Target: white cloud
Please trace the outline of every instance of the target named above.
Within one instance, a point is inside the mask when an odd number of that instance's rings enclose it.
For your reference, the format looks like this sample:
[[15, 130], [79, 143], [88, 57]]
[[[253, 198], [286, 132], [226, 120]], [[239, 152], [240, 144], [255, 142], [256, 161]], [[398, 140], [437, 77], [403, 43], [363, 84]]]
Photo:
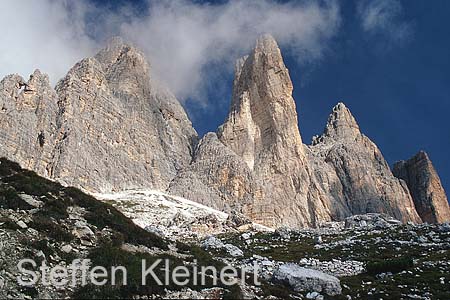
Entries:
[[80, 1], [73, 2], [45, 0], [36, 1], [32, 0], [2, 0], [0, 6], [0, 26], [2, 30], [0, 37], [0, 78], [11, 73], [18, 73], [26, 78], [38, 67], [44, 72], [49, 73], [53, 82], [62, 77], [77, 60], [92, 53], [96, 43], [88, 38], [85, 32], [83, 17], [89, 7]]
[[403, 19], [403, 8], [399, 0], [364, 0], [358, 2], [357, 7], [358, 16], [360, 17], [362, 27], [365, 32], [384, 36], [384, 37], [389, 39], [389, 42], [396, 42], [394, 43], [402, 42], [409, 38], [412, 33], [412, 28], [411, 24]]
[[129, 7], [113, 12], [95, 7], [86, 0], [79, 1], [33, 0], [2, 0], [0, 12], [0, 25], [4, 30], [0, 39], [0, 77], [10, 73], [18, 73], [27, 77], [36, 67], [49, 74], [53, 83], [60, 79], [77, 60], [94, 54], [100, 43], [112, 35], [118, 34], [131, 41], [144, 51], [149, 58], [154, 73], [171, 88], [180, 99], [192, 98], [201, 99], [204, 91], [212, 78], [217, 78], [226, 66], [231, 69], [236, 58], [247, 53], [253, 45], [258, 35], [265, 33], [272, 33], [283, 48], [292, 52], [299, 62], [314, 60], [322, 56], [329, 40], [337, 31], [340, 21], [339, 8], [335, 0], [313, 1], [294, 1], [283, 4], [270, 0], [231, 0], [219, 5], [193, 3], [187, 0], [176, 0], [148, 1], [148, 11], [133, 17], [133, 11]]
[[298, 62], [319, 58], [326, 47], [328, 39], [335, 34], [339, 24], [339, 9], [336, 2], [312, 2], [280, 4], [274, 1], [262, 0], [245, 0], [230, 1], [221, 5], [201, 5], [182, 0], [178, 1], [161, 1], [151, 4], [148, 17], [136, 20], [122, 27], [124, 35], [131, 39], [148, 53], [157, 72], [180, 98], [192, 97], [201, 98], [201, 94], [210, 77], [207, 67], [216, 62], [232, 68], [235, 59], [247, 53], [254, 44], [257, 37], [263, 33], [272, 33], [283, 47], [297, 54]]

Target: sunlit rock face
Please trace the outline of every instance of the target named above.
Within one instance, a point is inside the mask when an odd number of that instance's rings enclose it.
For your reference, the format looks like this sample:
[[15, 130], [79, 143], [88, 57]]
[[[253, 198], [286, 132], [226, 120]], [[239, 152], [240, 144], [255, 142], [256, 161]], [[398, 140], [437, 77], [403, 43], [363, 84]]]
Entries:
[[261, 196], [254, 200], [249, 216], [268, 225], [313, 225], [318, 217], [329, 218], [329, 214], [326, 208], [320, 201], [310, 202], [308, 194], [317, 192], [311, 184], [310, 172], [299, 130], [295, 102], [292, 96], [293, 86], [287, 69], [283, 61], [279, 47], [271, 36], [265, 35], [258, 40], [252, 54], [238, 62], [230, 112], [226, 121], [218, 130], [219, 140], [243, 159], [253, 174], [256, 182], [263, 186], [263, 192]]
[[[47, 77], [36, 72], [27, 84], [17, 76], [5, 78], [1, 89], [3, 102], [8, 106], [14, 105], [11, 111], [2, 115], [1, 121], [5, 126], [1, 149], [2, 153], [45, 176], [58, 180], [68, 185], [78, 186], [93, 191], [109, 191], [148, 186], [159, 189], [166, 189], [176, 173], [190, 162], [193, 144], [198, 137], [182, 107], [173, 95], [153, 83], [149, 74], [149, 65], [141, 52], [117, 39], [113, 39], [109, 45], [94, 57], [85, 59], [76, 64], [56, 86], [56, 92], [49, 86]], [[45, 141], [41, 147], [38, 136], [42, 131], [45, 137]]]
[[53, 142], [56, 131], [56, 119], [58, 112], [58, 107], [57, 105], [58, 97], [56, 93], [50, 86], [49, 80], [48, 76], [37, 70], [25, 81], [20, 75], [10, 75], [5, 77], [0, 83], [0, 155], [7, 158], [20, 162], [24, 168], [36, 170], [45, 176], [49, 175], [47, 167], [52, 161]]
[[196, 201], [219, 210], [239, 212], [258, 223], [273, 227], [287, 226], [294, 227], [316, 226], [324, 222], [344, 219], [355, 214], [383, 213], [405, 222], [442, 222], [449, 219], [448, 204], [438, 177], [428, 158], [419, 157], [416, 162], [403, 162], [396, 167], [394, 176], [377, 146], [363, 134], [350, 110], [342, 103], [337, 104], [332, 110], [322, 135], [314, 137], [311, 145], [303, 144], [299, 129], [296, 104], [292, 96], [293, 85], [276, 41], [268, 34], [258, 39], [254, 48], [249, 55], [237, 61], [230, 111], [224, 123], [213, 133], [209, 133], [199, 139], [183, 108], [174, 96], [152, 78], [150, 65], [140, 51], [116, 38], [96, 55], [79, 61], [57, 85], [55, 89], [50, 86], [47, 76], [37, 71], [26, 81], [18, 75], [7, 76], [0, 82], [0, 122], [2, 130], [0, 134], [0, 154], [18, 162], [23, 166], [49, 178], [94, 192], [108, 192], [139, 188], [160, 190]]
[[[420, 222], [407, 187], [403, 182], [394, 177], [378, 148], [362, 134], [354, 117], [342, 102], [333, 108], [323, 134], [315, 138], [312, 146], [303, 145], [299, 130], [295, 102], [292, 96], [292, 83], [277, 44], [271, 36], [264, 36], [259, 39], [250, 55], [237, 61], [230, 112], [223, 125], [218, 128], [217, 135], [210, 133], [200, 142], [192, 165], [173, 184], [172, 191], [220, 209], [230, 208], [239, 210], [254, 220], [269, 226], [312, 226], [331, 220], [339, 220], [354, 214], [373, 212], [385, 213], [404, 221]], [[201, 186], [213, 187], [214, 191], [208, 190], [208, 195], [196, 193], [191, 190], [187, 192], [185, 186], [195, 186], [202, 190]], [[214, 197], [221, 200], [210, 201]]]
[[343, 103], [339, 103], [332, 110], [323, 134], [313, 139], [313, 143], [310, 147], [312, 154], [309, 160], [314, 162], [314, 170], [324, 185], [323, 190], [330, 193], [334, 204], [333, 217], [338, 219], [351, 215], [375, 212], [388, 214], [402, 221], [422, 222], [416, 211], [407, 186], [404, 182], [394, 177], [388, 165], [378, 147], [368, 138], [360, 132], [358, 124], [349, 110]]

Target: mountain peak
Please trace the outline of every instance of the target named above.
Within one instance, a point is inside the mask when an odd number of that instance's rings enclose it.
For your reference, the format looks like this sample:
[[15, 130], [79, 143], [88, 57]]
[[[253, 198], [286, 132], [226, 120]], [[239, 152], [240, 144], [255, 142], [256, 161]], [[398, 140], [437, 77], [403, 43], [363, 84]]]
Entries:
[[354, 138], [360, 134], [360, 130], [358, 125], [354, 117], [351, 112], [342, 101], [337, 104], [333, 107], [332, 111], [329, 116], [324, 132], [323, 137], [340, 138]]
[[234, 81], [232, 102], [230, 112], [226, 121], [218, 130], [218, 135], [221, 140], [246, 161], [251, 170], [257, 164], [258, 159], [268, 157], [279, 150], [292, 156], [303, 156], [303, 147], [297, 124], [297, 116], [295, 102], [292, 96], [292, 84], [288, 70], [283, 61], [280, 50], [272, 35], [263, 35], [257, 41], [255, 47], [249, 56], [238, 60], [236, 64], [236, 76]]
[[289, 82], [289, 86], [293, 86], [289, 77], [288, 71], [284, 63], [282, 56], [281, 51], [274, 37], [269, 34], [264, 34], [257, 39], [255, 46], [247, 62], [251, 63], [258, 71], [262, 71], [266, 73], [272, 69], [277, 74], [282, 72], [281, 76], [286, 77], [284, 81]]
[[274, 37], [270, 34], [263, 34], [257, 39], [255, 49], [256, 52], [270, 52], [274, 51], [279, 50], [279, 47]]
[[285, 65], [279, 48], [274, 38], [267, 34], [262, 36], [257, 40], [254, 48], [250, 55], [237, 60], [233, 91], [232, 108], [238, 108], [241, 104], [243, 97], [249, 93], [257, 93], [258, 95], [251, 95], [253, 99], [253, 105], [257, 105], [255, 98], [261, 98], [261, 100], [268, 100], [283, 103], [294, 108], [293, 112], [295, 113], [295, 104], [292, 98], [292, 84], [288, 70]]
[[[149, 64], [146, 59], [144, 54], [133, 45], [125, 42], [121, 37], [114, 37], [109, 40], [106, 47], [102, 49], [96, 54], [94, 58], [102, 64], [105, 71], [105, 73], [112, 73], [108, 70], [113, 70], [115, 73], [124, 69], [130, 70], [134, 69], [141, 73], [148, 74], [149, 68]], [[116, 68], [119, 64], [120, 68]]]

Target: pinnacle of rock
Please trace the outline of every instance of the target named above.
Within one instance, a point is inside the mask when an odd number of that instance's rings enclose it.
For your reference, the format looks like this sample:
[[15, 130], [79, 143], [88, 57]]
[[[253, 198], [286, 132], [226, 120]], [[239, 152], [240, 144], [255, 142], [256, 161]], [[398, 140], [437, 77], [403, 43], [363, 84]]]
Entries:
[[102, 68], [105, 75], [113, 92], [125, 93], [134, 97], [147, 98], [151, 88], [149, 83], [150, 79], [150, 66], [144, 54], [136, 48], [130, 44], [124, 43], [122, 39], [117, 37], [111, 39], [108, 45], [97, 53], [94, 58], [102, 65]]
[[278, 56], [281, 60], [281, 55], [278, 44], [277, 43], [274, 37], [270, 34], [263, 34], [257, 39], [256, 44], [254, 51], [267, 54], [271, 53]]
[[442, 185], [439, 177], [427, 153], [423, 151], [420, 151], [413, 157], [406, 161], [402, 161], [398, 162], [394, 165], [393, 172], [396, 177], [405, 180], [411, 192], [417, 211], [424, 222], [433, 223], [442, 223], [450, 221], [450, 210], [447, 197]]
[[[236, 71], [230, 112], [226, 121], [218, 130], [218, 136], [221, 142], [241, 158], [252, 172], [256, 182], [261, 183], [265, 186], [262, 192], [249, 191], [257, 200], [251, 209], [251, 216], [267, 225], [274, 225], [282, 220], [287, 223], [310, 225], [314, 223], [314, 216], [310, 212], [315, 209], [318, 215], [326, 216], [325, 209], [321, 203], [310, 204], [307, 200], [307, 195], [309, 187], [309, 171], [299, 130], [295, 102], [292, 96], [292, 84], [288, 70], [285, 65], [279, 48], [275, 40], [270, 35], [263, 35], [256, 43], [255, 47], [248, 57], [238, 61]], [[291, 206], [289, 210], [282, 209], [287, 206]]]
[[322, 138], [327, 139], [327, 138], [336, 139], [353, 139], [359, 135], [360, 135], [360, 129], [354, 117], [350, 111], [344, 103], [340, 102], [335, 106], [333, 107], [332, 111], [329, 116]]
[[292, 83], [277, 44], [271, 36], [265, 35], [258, 40], [254, 49], [247, 58], [239, 60], [236, 65], [236, 77], [234, 83], [231, 109], [227, 121], [218, 129], [218, 135], [221, 141], [227, 145], [246, 161], [250, 168], [254, 167], [260, 157], [264, 156], [263, 152], [272, 151], [268, 148], [277, 147], [289, 148], [293, 156], [303, 155], [303, 148], [297, 122], [297, 116], [295, 102], [292, 96]]
[[142, 63], [149, 65], [145, 58], [142, 52], [140, 51], [132, 45], [128, 43], [124, 42], [122, 38], [117, 36], [111, 38], [108, 42], [106, 46], [98, 52], [94, 57], [107, 68], [121, 60], [123, 60], [128, 55], [133, 55], [138, 56]]

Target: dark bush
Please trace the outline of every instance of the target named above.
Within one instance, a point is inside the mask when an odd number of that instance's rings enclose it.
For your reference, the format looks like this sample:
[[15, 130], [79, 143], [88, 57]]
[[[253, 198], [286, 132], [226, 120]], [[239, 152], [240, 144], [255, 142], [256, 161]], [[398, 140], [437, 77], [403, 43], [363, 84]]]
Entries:
[[36, 196], [42, 196], [48, 193], [56, 193], [59, 191], [60, 185], [37, 175], [34, 171], [23, 170], [22, 171], [7, 177], [2, 178], [2, 182], [4, 182], [14, 187], [16, 191]]
[[67, 230], [59, 224], [46, 217], [38, 215], [34, 215], [32, 223], [30, 227], [31, 227], [41, 232], [47, 233], [46, 234], [57, 241], [61, 241], [68, 242], [75, 238], [72, 233]]
[[10, 186], [0, 186], [0, 208], [18, 210], [16, 209], [23, 210], [28, 210], [34, 208], [20, 197], [14, 188]]
[[[130, 298], [136, 295], [163, 295], [166, 289], [175, 291], [184, 289], [185, 287], [176, 285], [170, 281], [168, 285], [160, 286], [149, 275], [146, 286], [142, 286], [142, 260], [145, 260], [147, 267], [151, 265], [158, 259], [169, 259], [170, 266], [168, 267], [172, 270], [177, 266], [185, 265], [184, 259], [164, 254], [158, 255], [153, 255], [146, 253], [131, 253], [109, 243], [103, 244], [89, 252], [88, 258], [92, 260], [92, 265], [105, 267], [108, 271], [113, 266], [124, 266], [127, 271], [127, 285], [120, 285], [112, 286], [109, 281], [104, 287], [97, 287], [90, 285], [85, 286], [78, 289], [73, 296], [75, 298], [94, 298], [98, 299], [113, 298]], [[202, 249], [193, 247], [189, 252], [192, 256], [191, 260], [196, 259], [199, 266], [215, 266], [220, 270], [224, 265], [223, 263], [213, 260], [211, 256]], [[242, 298], [241, 291], [238, 285], [230, 287], [221, 286], [227, 290], [224, 296], [227, 299], [238, 299]], [[207, 278], [206, 286], [194, 285], [191, 278], [190, 282], [185, 286], [194, 290], [200, 290], [205, 288], [209, 288], [214, 286], [211, 278]], [[158, 267], [154, 269], [157, 277], [164, 281], [165, 270]], [[121, 279], [115, 283], [122, 283]], [[197, 281], [200, 282], [200, 277]]]
[[0, 158], [0, 178], [1, 178], [12, 175], [13, 174], [21, 170], [21, 168], [19, 164], [11, 161], [3, 157], [4, 158]]
[[12, 220], [7, 217], [0, 217], [0, 223], [3, 223], [0, 227], [7, 229], [14, 230], [20, 229], [20, 227]]
[[368, 273], [374, 275], [381, 273], [391, 272], [392, 273], [397, 273], [410, 268], [413, 267], [413, 263], [412, 259], [408, 258], [400, 258], [396, 259], [390, 259], [377, 261], [369, 262], [366, 267]]

